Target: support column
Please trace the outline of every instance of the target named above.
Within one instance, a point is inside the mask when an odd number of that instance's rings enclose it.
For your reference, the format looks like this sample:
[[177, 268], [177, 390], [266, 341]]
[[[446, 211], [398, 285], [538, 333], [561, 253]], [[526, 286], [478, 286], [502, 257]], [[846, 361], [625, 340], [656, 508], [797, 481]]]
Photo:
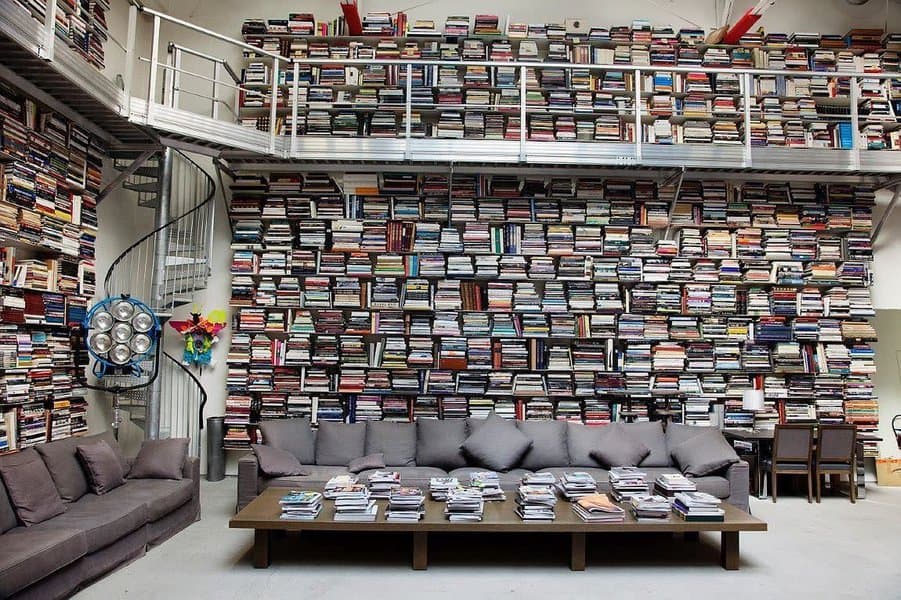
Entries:
[[[168, 253], [169, 239], [169, 233], [167, 225], [170, 220], [170, 213], [173, 161], [173, 150], [165, 146], [162, 151], [162, 168], [160, 174], [160, 188], [155, 218], [155, 228], [159, 230], [156, 236], [155, 252], [153, 266], [150, 304], [153, 309], [158, 312], [163, 309], [167, 291], [166, 280], [166, 261]], [[161, 392], [163, 388], [162, 373], [151, 385], [146, 408], [146, 422], [145, 435], [146, 439], [158, 439], [160, 433]]]

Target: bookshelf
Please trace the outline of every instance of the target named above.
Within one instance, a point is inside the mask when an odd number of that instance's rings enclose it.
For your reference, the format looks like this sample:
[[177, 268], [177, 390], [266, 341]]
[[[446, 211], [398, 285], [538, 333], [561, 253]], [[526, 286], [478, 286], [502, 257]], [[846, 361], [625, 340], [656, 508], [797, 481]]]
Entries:
[[9, 452], [46, 441], [61, 439], [87, 431], [83, 350], [69, 327], [82, 322], [96, 289], [95, 246], [97, 229], [96, 196], [100, 191], [104, 150], [96, 138], [0, 81], [0, 130], [3, 134], [0, 161], [0, 357], [0, 452]]
[[[574, 420], [597, 426], [614, 420], [668, 419], [710, 425], [720, 412], [726, 425], [784, 422], [855, 422], [863, 431], [876, 428], [879, 407], [873, 392], [873, 308], [869, 298], [873, 188], [845, 184], [684, 181], [678, 189], [648, 179], [400, 173], [239, 173], [231, 190], [233, 335], [228, 357], [227, 446], [245, 448], [261, 419], [309, 415], [313, 421], [383, 419], [458, 418], [495, 411], [510, 418]], [[741, 410], [741, 393], [753, 385], [766, 391], [767, 410], [755, 415]]]
[[[735, 46], [706, 44], [704, 31], [650, 25], [646, 20], [615, 27], [503, 24], [489, 15], [449, 17], [443, 28], [432, 21], [408, 24], [405, 15], [375, 14], [362, 36], [349, 36], [342, 19], [318, 24], [313, 15], [295, 13], [287, 19], [247, 20], [241, 30], [245, 42], [295, 61], [274, 72], [265, 55], [244, 51], [243, 88], [238, 101], [240, 124], [286, 137], [404, 138], [471, 139], [475, 140], [617, 144], [746, 146], [753, 148], [897, 150], [901, 145], [897, 113], [901, 99], [901, 79], [878, 79], [875, 74], [898, 72], [901, 35], [854, 28], [845, 35], [749, 33]], [[842, 73], [874, 73], [853, 81]], [[747, 68], [769, 71], [745, 76]], [[484, 28], [483, 16], [498, 25]], [[414, 61], [412, 68], [394, 61]]]
[[[55, 22], [54, 32], [57, 38], [77, 52], [87, 63], [100, 70], [105, 69], [105, 44], [109, 37], [109, 32], [106, 20], [106, 13], [111, 9], [109, 0], [49, 0], [56, 3]], [[43, 25], [48, 5], [46, 0], [17, 0], [16, 5], [25, 11]]]

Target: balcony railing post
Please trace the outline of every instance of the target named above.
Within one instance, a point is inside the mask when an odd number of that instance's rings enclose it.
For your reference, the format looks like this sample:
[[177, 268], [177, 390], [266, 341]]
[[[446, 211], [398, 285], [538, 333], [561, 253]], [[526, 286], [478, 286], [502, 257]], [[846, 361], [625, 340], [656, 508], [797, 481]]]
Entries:
[[520, 162], [525, 162], [526, 158], [527, 120], [527, 107], [526, 103], [527, 85], [527, 67], [520, 66], [519, 74], [520, 76], [520, 145], [519, 158]]
[[292, 122], [290, 134], [290, 150], [291, 156], [296, 151], [298, 119], [299, 87], [299, 68], [300, 66], [298, 62], [293, 62], [293, 70], [292, 93], [293, 99], [291, 103], [291, 110]]
[[55, 30], [56, 26], [56, 14], [58, 9], [56, 0], [50, 0], [46, 3], [44, 25], [44, 39], [40, 49], [40, 57], [45, 60], [49, 61], [53, 60], [55, 40], [56, 38]]
[[743, 112], [742, 112], [744, 127], [744, 167], [749, 168], [752, 163], [751, 126], [751, 86], [752, 78], [749, 73], [744, 73], [742, 80], [742, 92]]
[[130, 114], [132, 82], [133, 82], [135, 64], [137, 57], [135, 51], [136, 34], [137, 24], [137, 7], [132, 3], [129, 7], [127, 35], [126, 40], [126, 52], [124, 73], [123, 77], [124, 87], [124, 94], [126, 105], [124, 114]]
[[219, 114], [218, 82], [221, 72], [222, 64], [219, 62], [213, 62], [213, 69], [212, 96], [211, 114], [212, 118], [218, 120]]
[[158, 73], [159, 53], [160, 23], [160, 16], [154, 16], [151, 44], [150, 71], [149, 75], [146, 114], [148, 123], [150, 123], [156, 99], [156, 89]]
[[166, 67], [162, 71], [162, 92], [163, 96], [161, 102], [164, 106], [173, 107], [173, 102], [172, 98], [174, 87], [172, 83], [175, 71], [174, 70], [174, 48], [170, 43], [166, 58]]
[[852, 165], [855, 170], [860, 168], [860, 135], [859, 102], [859, 81], [857, 77], [850, 77], [850, 107], [851, 129], [851, 141]]
[[173, 108], [179, 108], [180, 85], [181, 77], [182, 52], [180, 48], [176, 46], [174, 50], [174, 69], [172, 73], [172, 90], [171, 99]]
[[412, 85], [413, 63], [407, 63], [406, 68], [406, 75], [405, 108], [405, 157], [409, 160], [411, 156], [412, 111]]
[[635, 143], [635, 157], [637, 162], [641, 162], [642, 158], [642, 150], [643, 134], [641, 116], [642, 118], [641, 107], [641, 94], [642, 86], [641, 81], [642, 73], [641, 69], [635, 69], [634, 74], [634, 97], [633, 104], [635, 133], [634, 131]]
[[273, 58], [271, 75], [272, 79], [271, 84], [270, 113], [269, 134], [270, 138], [269, 143], [269, 150], [270, 154], [275, 154], [275, 141], [277, 129], [277, 102], [279, 87], [279, 76], [280, 62], [278, 58]]

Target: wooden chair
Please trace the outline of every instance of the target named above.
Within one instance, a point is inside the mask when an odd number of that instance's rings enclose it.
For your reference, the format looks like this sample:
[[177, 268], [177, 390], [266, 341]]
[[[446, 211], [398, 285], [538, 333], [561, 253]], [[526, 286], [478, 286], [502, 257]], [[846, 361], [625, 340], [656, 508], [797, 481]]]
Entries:
[[836, 475], [847, 474], [849, 479], [849, 494], [851, 503], [856, 503], [856, 429], [855, 425], [841, 424], [827, 425], [820, 425], [816, 456], [815, 472], [816, 476], [816, 502], [821, 502], [821, 484], [823, 475]]
[[807, 475], [808, 503], [812, 502], [813, 447], [814, 435], [812, 426], [806, 425], [789, 424], [776, 426], [774, 435], [773, 450], [771, 458], [763, 461], [761, 467], [764, 472], [770, 472], [771, 492], [773, 503], [777, 501], [778, 490], [777, 486], [778, 474]]

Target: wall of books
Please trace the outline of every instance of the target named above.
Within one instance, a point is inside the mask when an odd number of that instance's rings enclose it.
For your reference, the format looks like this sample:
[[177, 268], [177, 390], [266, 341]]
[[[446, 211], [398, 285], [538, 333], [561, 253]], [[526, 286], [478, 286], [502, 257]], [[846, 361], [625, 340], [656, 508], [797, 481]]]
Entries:
[[[238, 449], [256, 438], [255, 424], [264, 419], [304, 415], [320, 420], [460, 418], [494, 411], [509, 418], [574, 420], [597, 426], [611, 421], [668, 418], [695, 424], [765, 425], [777, 422], [851, 422], [868, 431], [878, 426], [878, 408], [871, 379], [874, 369], [870, 263], [873, 189], [845, 184], [684, 181], [679, 188], [649, 180], [492, 175], [381, 173], [240, 174], [231, 189], [233, 334], [228, 358], [227, 445]], [[757, 414], [741, 411], [742, 392], [752, 387], [765, 390], [766, 410]]]
[[[433, 21], [408, 22], [405, 14], [372, 13], [363, 19], [363, 36], [349, 37], [343, 20], [318, 24], [311, 13], [294, 13], [286, 19], [246, 20], [241, 31], [246, 42], [293, 59], [414, 59], [444, 61], [543, 62], [548, 65], [525, 70], [526, 138], [533, 141], [565, 141], [741, 144], [749, 136], [752, 146], [850, 148], [856, 134], [862, 148], [874, 150], [901, 148], [897, 117], [901, 101], [901, 79], [860, 79], [858, 86], [860, 129], [854, 133], [850, 119], [851, 81], [841, 72], [898, 72], [901, 35], [870, 29], [853, 29], [845, 34], [748, 32], [737, 46], [706, 44], [704, 30], [655, 26], [641, 19], [625, 26], [599, 27], [573, 19], [564, 24], [501, 24], [496, 15], [450, 16], [443, 27]], [[406, 67], [394, 65], [299, 64], [297, 98], [293, 98], [294, 70], [290, 64], [273, 74], [268, 58], [245, 50], [240, 123], [267, 131], [271, 128], [272, 82], [277, 83], [276, 129], [281, 135], [340, 136], [404, 137], [406, 127]], [[520, 140], [521, 72], [514, 66], [465, 66], [432, 64], [412, 68], [410, 135], [417, 137]], [[816, 75], [755, 75], [750, 86], [750, 122], [746, 125], [741, 113], [744, 100], [740, 75], [728, 70], [748, 67], [776, 70], [822, 72]], [[725, 69], [724, 73], [666, 71], [671, 67]], [[641, 120], [635, 123], [635, 84], [640, 84]], [[596, 69], [591, 65], [623, 65], [622, 70]], [[291, 107], [296, 99], [300, 109], [294, 124]], [[643, 68], [641, 80], [636, 83], [633, 68]]]
[[[76, 51], [86, 62], [101, 70], [105, 67], [105, 44], [109, 37], [109, 32], [106, 20], [106, 14], [110, 9], [109, 0], [49, 0], [57, 2], [55, 29], [57, 43], [64, 43]], [[43, 25], [47, 6], [47, 0], [17, 0], [17, 4]]]
[[0, 156], [0, 347], [0, 453], [51, 440], [61, 439], [87, 431], [82, 350], [78, 341], [72, 338], [69, 323], [81, 323], [95, 290], [95, 242], [97, 229], [96, 196], [101, 186], [103, 150], [98, 141], [76, 125], [0, 82], [0, 129], [3, 141]]

